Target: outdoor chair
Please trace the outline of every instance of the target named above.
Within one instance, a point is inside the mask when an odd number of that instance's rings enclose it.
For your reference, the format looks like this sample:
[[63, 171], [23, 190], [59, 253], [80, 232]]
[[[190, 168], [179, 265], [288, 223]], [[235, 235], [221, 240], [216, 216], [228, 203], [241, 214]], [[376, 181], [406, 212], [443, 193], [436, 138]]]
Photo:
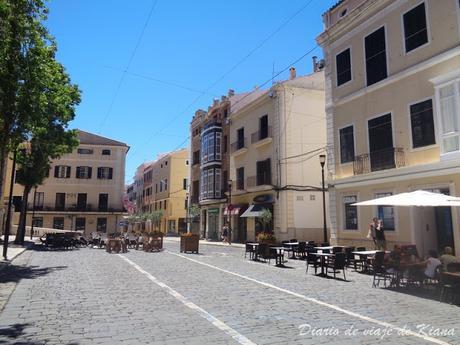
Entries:
[[289, 242], [293, 243], [298, 242], [297, 239], [290, 239]]
[[336, 278], [336, 273], [343, 271], [344, 279], [345, 281], [346, 279], [345, 272], [346, 262], [346, 258], [345, 253], [341, 252], [336, 254], [335, 255], [331, 260], [329, 260], [326, 267], [327, 271], [331, 270], [334, 274], [334, 278]]
[[452, 262], [447, 265], [447, 271], [450, 272], [460, 272], [460, 263], [456, 262]]
[[286, 249], [284, 250], [289, 253], [293, 251], [293, 247], [291, 246], [286, 245], [286, 243], [290, 243], [292, 241], [288, 240], [284, 240], [281, 242], [282, 246]]
[[301, 258], [301, 259], [305, 259], [306, 255], [306, 250], [307, 246], [306, 242], [299, 242], [299, 244], [298, 246], [294, 248], [294, 253], [298, 255], [297, 256]]
[[332, 249], [332, 253], [335, 254], [343, 251], [343, 248], [341, 247], [333, 247]]
[[376, 252], [373, 260], [372, 260], [373, 282], [372, 286], [374, 287], [374, 288], [379, 286], [381, 281], [383, 281], [384, 285], [384, 287], [387, 287], [387, 280], [391, 280], [390, 274], [387, 271], [387, 269], [384, 264], [384, 260], [385, 252], [381, 251], [377, 251], [379, 252]]
[[354, 254], [351, 252], [355, 251], [355, 247], [346, 247], [345, 249], [346, 259], [346, 263], [347, 267], [350, 267], [353, 263], [354, 265]]
[[452, 304], [456, 302], [456, 297], [460, 295], [460, 283], [454, 278], [448, 276], [441, 272], [439, 277], [440, 291], [440, 302], [448, 302]]
[[264, 243], [260, 243], [258, 247], [258, 257], [264, 260], [265, 262], [271, 258], [270, 247], [269, 245]]
[[307, 249], [306, 256], [306, 273], [308, 273], [308, 270], [309, 266], [313, 266], [313, 267], [315, 271], [315, 275], [316, 275], [318, 267], [320, 267], [320, 258], [312, 253], [317, 253], [317, 250], [313, 248], [309, 248], [311, 249]]
[[275, 261], [277, 261], [279, 257], [281, 260], [280, 259], [281, 265], [284, 258], [284, 254], [280, 252], [273, 248], [269, 248], [269, 256], [268, 258], [269, 262], [268, 262], [270, 266], [270, 263], [271, 259], [275, 259]]
[[[355, 271], [359, 270], [358, 269], [358, 267], [361, 272], [363, 270], [366, 262], [366, 260], [356, 255], [353, 255], [353, 263]], [[357, 246], [356, 251], [366, 251], [366, 247], [358, 247]]]
[[330, 243], [328, 242], [324, 242], [320, 244], [322, 245], [321, 246], [325, 247], [330, 246]]
[[253, 247], [253, 246], [248, 244], [248, 242], [246, 242], [245, 247], [245, 251], [244, 258], [246, 258], [247, 254], [249, 254], [249, 258], [252, 259], [253, 257], [254, 252]]

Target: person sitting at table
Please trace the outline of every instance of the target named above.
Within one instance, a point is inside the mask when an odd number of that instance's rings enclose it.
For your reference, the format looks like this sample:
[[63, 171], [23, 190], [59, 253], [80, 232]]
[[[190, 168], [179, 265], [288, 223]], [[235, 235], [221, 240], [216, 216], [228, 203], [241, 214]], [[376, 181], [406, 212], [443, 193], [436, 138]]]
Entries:
[[416, 273], [418, 280], [422, 281], [428, 278], [432, 279], [436, 278], [437, 268], [442, 265], [441, 261], [438, 258], [438, 254], [436, 250], [429, 250], [427, 259], [415, 265], [420, 269]]
[[439, 258], [443, 266], [442, 267], [443, 271], [447, 271], [447, 265], [451, 263], [456, 263], [460, 262], [460, 261], [457, 257], [453, 256], [453, 251], [451, 247], [447, 246], [444, 249], [444, 254], [439, 257], [441, 258]]
[[402, 258], [402, 253], [401, 249], [399, 245], [394, 245], [394, 248], [386, 258], [386, 263], [390, 270], [394, 270], [398, 268], [399, 268]]

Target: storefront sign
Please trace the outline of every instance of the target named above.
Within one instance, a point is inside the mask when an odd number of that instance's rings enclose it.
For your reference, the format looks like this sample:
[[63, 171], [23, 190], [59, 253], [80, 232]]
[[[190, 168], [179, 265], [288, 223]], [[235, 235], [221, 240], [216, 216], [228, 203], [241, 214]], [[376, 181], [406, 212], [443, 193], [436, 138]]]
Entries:
[[207, 210], [208, 214], [218, 214], [219, 212], [219, 208], [210, 208]]
[[253, 201], [257, 203], [273, 203], [273, 195], [271, 194], [262, 194], [264, 195], [259, 195], [253, 198]]

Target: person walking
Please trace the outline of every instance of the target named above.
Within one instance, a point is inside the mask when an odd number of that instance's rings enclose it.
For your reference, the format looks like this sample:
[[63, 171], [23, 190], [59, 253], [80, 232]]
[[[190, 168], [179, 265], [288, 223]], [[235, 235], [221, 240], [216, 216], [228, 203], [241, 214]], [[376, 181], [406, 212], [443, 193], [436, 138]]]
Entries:
[[386, 250], [386, 242], [383, 225], [381, 221], [376, 217], [374, 217], [371, 224], [369, 226], [369, 234], [372, 239], [373, 239], [376, 251], [377, 250]]
[[227, 225], [227, 242], [230, 246], [231, 245], [232, 239], [232, 230], [230, 226], [231, 225]]
[[228, 231], [229, 227], [228, 227], [227, 223], [225, 223], [222, 229], [222, 242], [228, 242]]

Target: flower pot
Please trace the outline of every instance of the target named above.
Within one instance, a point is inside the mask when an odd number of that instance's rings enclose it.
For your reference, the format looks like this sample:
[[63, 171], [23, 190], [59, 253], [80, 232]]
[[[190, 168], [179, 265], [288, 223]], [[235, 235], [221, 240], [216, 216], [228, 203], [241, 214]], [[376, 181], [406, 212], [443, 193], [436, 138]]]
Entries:
[[189, 236], [191, 235], [187, 236], [181, 236], [180, 239], [180, 252], [184, 252], [184, 253], [188, 252], [197, 253], [198, 255], [199, 241], [199, 236], [195, 235]]

